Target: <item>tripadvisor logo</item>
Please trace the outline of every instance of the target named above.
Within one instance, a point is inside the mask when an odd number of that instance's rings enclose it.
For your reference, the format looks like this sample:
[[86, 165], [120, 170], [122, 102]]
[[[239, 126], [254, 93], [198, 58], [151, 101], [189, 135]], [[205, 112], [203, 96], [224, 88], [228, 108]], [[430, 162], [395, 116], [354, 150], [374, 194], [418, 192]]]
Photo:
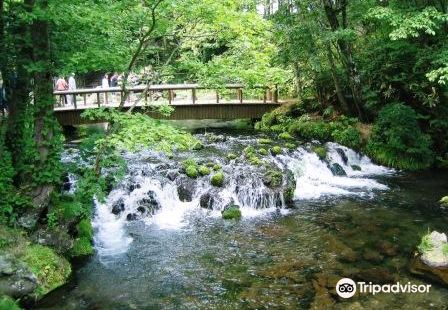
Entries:
[[419, 285], [413, 284], [412, 285], [410, 281], [403, 285], [398, 282], [394, 284], [386, 284], [382, 285], [363, 282], [359, 282], [355, 283], [352, 279], [348, 278], [342, 278], [336, 285], [336, 291], [339, 296], [343, 298], [350, 298], [354, 296], [358, 288], [360, 293], [365, 293], [374, 295], [380, 293], [391, 293], [395, 294], [400, 293], [428, 293], [431, 286], [430, 284], [426, 285]]

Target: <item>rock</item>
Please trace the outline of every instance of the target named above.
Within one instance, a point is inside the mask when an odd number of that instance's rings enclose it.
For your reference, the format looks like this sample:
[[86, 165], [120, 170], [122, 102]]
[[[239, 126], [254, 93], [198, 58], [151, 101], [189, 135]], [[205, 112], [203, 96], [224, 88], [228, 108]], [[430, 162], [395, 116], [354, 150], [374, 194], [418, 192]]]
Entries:
[[261, 138], [257, 140], [258, 144], [269, 144], [273, 142], [271, 139], [263, 138]]
[[422, 254], [421, 259], [424, 263], [430, 267], [448, 267], [448, 243], [446, 234], [433, 231], [430, 235], [425, 235], [422, 239], [419, 249]]
[[339, 148], [336, 148], [336, 152], [338, 153], [342, 160], [345, 166], [348, 162], [348, 158], [343, 149]]
[[327, 237], [329, 250], [337, 255], [338, 255], [338, 259], [343, 262], [347, 262], [352, 263], [357, 261], [358, 260], [358, 256], [356, 252], [348, 246], [341, 241], [329, 235], [328, 237]]
[[310, 304], [310, 309], [314, 310], [318, 310], [333, 309], [335, 302], [331, 296], [326, 288], [320, 285], [319, 284], [316, 280], [312, 280], [313, 287], [315, 291], [315, 294], [314, 299], [311, 305]]
[[213, 210], [213, 208], [215, 201], [214, 194], [210, 192], [208, 192], [200, 196], [200, 206], [203, 208]]
[[214, 186], [218, 187], [222, 187], [224, 183], [224, 174], [222, 172], [218, 172], [212, 176], [211, 179], [211, 184]]
[[337, 163], [333, 163], [329, 168], [333, 174], [333, 175], [338, 176], [347, 176], [347, 174], [343, 168], [342, 166]]
[[136, 203], [141, 207], [141, 208], [149, 214], [153, 214], [162, 207], [156, 197], [156, 194], [152, 191], [148, 191], [147, 193], [147, 197], [146, 197]]
[[232, 206], [227, 208], [226, 208], [222, 211], [222, 215], [223, 219], [240, 219], [241, 217], [241, 212], [238, 206]]
[[361, 171], [362, 170], [360, 166], [358, 165], [351, 165], [352, 170], [357, 171]]
[[196, 184], [195, 181], [187, 177], [183, 176], [176, 178], [176, 182], [178, 186], [177, 188], [179, 199], [184, 202], [191, 202], [196, 188]]
[[135, 190], [136, 189], [142, 188], [141, 187], [141, 185], [140, 184], [136, 184], [132, 183], [133, 184], [128, 185], [128, 191], [131, 192]]
[[179, 172], [176, 170], [171, 170], [167, 173], [166, 177], [167, 175], [167, 177], [170, 181], [174, 181], [179, 175]]
[[440, 203], [442, 207], [444, 207], [448, 208], [448, 196], [446, 196], [442, 198], [439, 202]]
[[26, 229], [31, 230], [35, 228], [40, 217], [40, 213], [38, 211], [40, 210], [28, 210], [30, 211], [26, 213], [19, 217], [18, 222], [19, 226], [20, 226]]
[[384, 258], [381, 254], [375, 251], [370, 249], [365, 249], [363, 255], [363, 259], [372, 262], [377, 263], [381, 262]]
[[38, 286], [37, 279], [35, 275], [30, 271], [26, 265], [14, 258], [10, 255], [0, 255], [0, 295], [6, 295], [10, 296], [14, 298], [22, 298], [28, 295], [31, 295]]
[[191, 165], [192, 166], [188, 166], [185, 168], [185, 172], [188, 177], [193, 178], [197, 178], [199, 173], [196, 167]]
[[238, 156], [232, 153], [228, 153], [227, 155], [227, 159], [232, 160], [236, 159], [237, 157]]
[[423, 262], [420, 255], [415, 255], [412, 260], [410, 264], [410, 272], [414, 274], [418, 275], [422, 277], [442, 284], [448, 287], [448, 267], [432, 267], [428, 265]]
[[381, 241], [380, 240], [377, 244], [377, 248], [380, 253], [386, 256], [392, 257], [397, 255], [398, 253], [398, 245], [397, 245], [385, 240]]
[[371, 282], [375, 284], [383, 284], [394, 283], [397, 281], [397, 277], [394, 275], [388, 270], [384, 268], [376, 267], [372, 267], [374, 268], [366, 269], [362, 269], [357, 273], [353, 275], [353, 278], [358, 280], [360, 281]]
[[316, 146], [312, 148], [312, 151], [318, 156], [320, 160], [325, 160], [327, 156], [327, 149], [325, 147], [321, 146]]
[[267, 186], [272, 188], [273, 187], [278, 187], [282, 185], [283, 181], [283, 175], [281, 170], [275, 169], [268, 169], [264, 174], [262, 178], [263, 183]]
[[126, 219], [129, 221], [133, 221], [138, 219], [138, 215], [135, 213], [129, 213], [128, 215], [127, 213]]
[[288, 187], [284, 189], [283, 193], [283, 197], [286, 204], [291, 204], [294, 200], [294, 196], [295, 188], [291, 187]]
[[275, 156], [281, 154], [283, 151], [281, 147], [279, 146], [275, 146], [270, 149], [271, 154]]
[[67, 253], [73, 246], [73, 240], [71, 236], [67, 233], [68, 229], [65, 227], [58, 226], [53, 229], [49, 230], [40, 229], [35, 232], [31, 235], [31, 240], [39, 244], [52, 247], [57, 252], [61, 254]]
[[268, 154], [268, 152], [265, 148], [262, 148], [258, 149], [258, 154], [262, 155], [264, 156]]
[[280, 133], [278, 136], [279, 139], [290, 140], [294, 139], [293, 138], [293, 136], [287, 132], [282, 132], [284, 133]]
[[218, 171], [222, 169], [221, 165], [217, 164], [214, 164], [212, 168], [213, 168], [214, 171]]
[[111, 212], [116, 215], [117, 215], [124, 211], [125, 207], [123, 199], [121, 199], [114, 203], [112, 207], [112, 211]]
[[143, 206], [139, 206], [138, 208], [137, 206], [137, 211], [138, 211], [143, 214], [144, 212], [145, 214], [146, 210]]
[[210, 174], [211, 173], [210, 169], [206, 166], [203, 165], [199, 167], [198, 171], [201, 176], [205, 176]]

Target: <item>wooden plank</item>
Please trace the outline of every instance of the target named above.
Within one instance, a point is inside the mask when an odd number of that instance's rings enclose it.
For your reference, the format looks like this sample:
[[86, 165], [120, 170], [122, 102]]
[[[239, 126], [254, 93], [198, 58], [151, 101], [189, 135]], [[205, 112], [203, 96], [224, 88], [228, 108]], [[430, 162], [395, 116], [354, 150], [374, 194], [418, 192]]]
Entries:
[[84, 107], [85, 106], [87, 105], [87, 97], [86, 99], [87, 95], [85, 94], [83, 94]]
[[195, 104], [196, 102], [196, 89], [193, 88], [192, 91], [192, 103]]

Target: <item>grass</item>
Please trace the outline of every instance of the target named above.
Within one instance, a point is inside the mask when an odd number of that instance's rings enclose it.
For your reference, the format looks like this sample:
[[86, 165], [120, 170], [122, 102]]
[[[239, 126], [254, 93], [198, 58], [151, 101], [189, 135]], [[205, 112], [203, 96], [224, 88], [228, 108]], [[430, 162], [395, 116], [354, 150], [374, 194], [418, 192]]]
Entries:
[[433, 246], [433, 245], [430, 238], [430, 234], [428, 233], [422, 237], [421, 242], [418, 246], [418, 249], [421, 254], [427, 253], [428, 252], [432, 250]]
[[0, 310], [19, 310], [21, 309], [17, 304], [11, 297], [7, 296], [4, 296], [0, 297]]
[[443, 245], [442, 250], [443, 255], [448, 256], [448, 244], [444, 244], [446, 245]]

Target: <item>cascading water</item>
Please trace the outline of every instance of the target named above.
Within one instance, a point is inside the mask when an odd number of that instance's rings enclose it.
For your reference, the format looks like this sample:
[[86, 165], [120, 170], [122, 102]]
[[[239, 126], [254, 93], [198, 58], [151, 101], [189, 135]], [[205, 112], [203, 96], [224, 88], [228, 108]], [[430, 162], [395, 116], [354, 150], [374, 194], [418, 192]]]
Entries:
[[[161, 229], [178, 229], [187, 226], [189, 217], [197, 213], [214, 217], [220, 216], [220, 211], [230, 205], [238, 205], [244, 219], [276, 211], [284, 214], [290, 206], [285, 196], [285, 190], [292, 186], [294, 200], [318, 199], [325, 196], [356, 195], [368, 196], [379, 190], [386, 190], [387, 186], [375, 180], [373, 176], [391, 173], [392, 171], [372, 163], [369, 158], [347, 148], [334, 143], [326, 143], [327, 159], [322, 160], [312, 151], [310, 145], [298, 147], [294, 150], [285, 150], [278, 156], [268, 155], [263, 157], [264, 162], [258, 166], [251, 165], [242, 155], [233, 160], [225, 160], [227, 152], [231, 151], [237, 154], [242, 154], [242, 148], [249, 145], [257, 146], [257, 139], [242, 137], [223, 138], [222, 141], [209, 143], [206, 151], [182, 155], [193, 157], [201, 164], [211, 163], [220, 165], [225, 176], [224, 187], [215, 187], [210, 184], [210, 176], [203, 176], [193, 180], [184, 175], [179, 161], [188, 157], [170, 159], [156, 152], [147, 151], [126, 155], [126, 159], [129, 164], [126, 178], [108, 196], [104, 203], [96, 202], [96, 211], [93, 225], [95, 229], [95, 246], [100, 257], [114, 256], [126, 252], [132, 239], [126, 231], [126, 225], [140, 219], [149, 225], [154, 225]], [[281, 182], [276, 185], [270, 173], [272, 169], [281, 172]], [[206, 135], [198, 135], [205, 143]]]

